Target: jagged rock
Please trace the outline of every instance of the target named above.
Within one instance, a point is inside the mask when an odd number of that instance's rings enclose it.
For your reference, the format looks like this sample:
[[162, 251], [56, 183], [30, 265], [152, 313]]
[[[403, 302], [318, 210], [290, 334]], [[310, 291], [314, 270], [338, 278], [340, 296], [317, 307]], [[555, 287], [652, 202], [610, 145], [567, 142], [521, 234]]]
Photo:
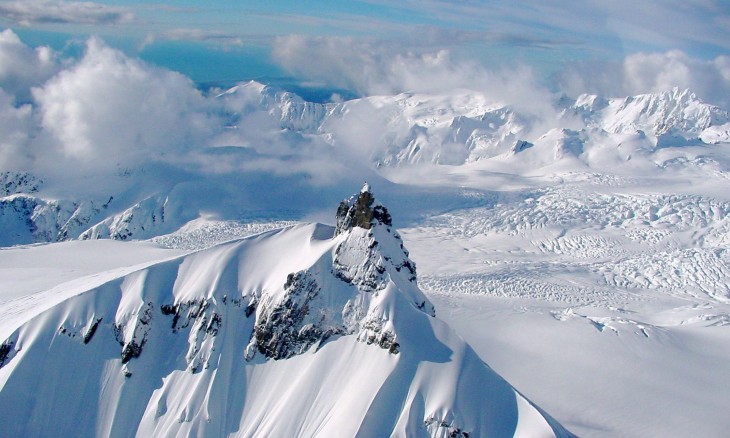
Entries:
[[173, 315], [172, 324], [172, 329], [173, 333], [177, 333], [181, 329], [187, 328], [193, 320], [194, 321], [204, 314], [209, 305], [209, 301], [205, 299], [199, 299], [179, 303], [174, 305], [163, 305], [160, 307], [163, 315]]
[[391, 226], [392, 222], [391, 216], [385, 207], [376, 202], [369, 185], [365, 182], [359, 194], [341, 202], [338, 208], [336, 216], [336, 228], [335, 235], [338, 235], [355, 227], [370, 229], [374, 224], [378, 223]]
[[[392, 222], [387, 209], [376, 201], [369, 187], [366, 183], [359, 194], [342, 203], [337, 212], [337, 227], [335, 239], [339, 239], [332, 253], [332, 259], [325, 264], [331, 267], [325, 272], [314, 268], [290, 274], [285, 282], [283, 295], [268, 295], [260, 302], [253, 300], [247, 311], [247, 316], [256, 311], [256, 323], [246, 356], [250, 361], [257, 352], [268, 358], [282, 359], [298, 355], [334, 336], [356, 334], [359, 341], [376, 345], [396, 355], [400, 350], [396, 332], [392, 330], [389, 318], [373, 303], [386, 298], [377, 296], [395, 283], [412, 285], [412, 306], [426, 314], [434, 315], [434, 308], [416, 287], [416, 265], [410, 260], [399, 235], [391, 228]], [[333, 303], [342, 302], [342, 307], [331, 308]], [[325, 290], [320, 284], [334, 285]], [[329, 272], [334, 278], [325, 278]]]
[[12, 359], [15, 353], [15, 342], [11, 340], [5, 340], [0, 346], [0, 368], [1, 368]]
[[252, 340], [259, 352], [272, 359], [282, 359], [303, 353], [316, 343], [322, 342], [333, 335], [340, 334], [345, 331], [342, 327], [310, 322], [307, 318], [310, 312], [310, 303], [321, 291], [314, 276], [307, 271], [303, 271], [289, 275], [284, 286], [285, 294], [284, 298], [276, 303], [268, 302], [263, 304], [262, 318], [256, 323]]
[[103, 318], [98, 318], [94, 320], [94, 321], [83, 336], [83, 342], [84, 344], [88, 344], [90, 342], [97, 330], [99, 325], [101, 322]]
[[452, 438], [470, 438], [471, 434], [469, 432], [465, 431], [460, 428], [455, 426], [447, 421], [438, 419], [433, 417], [429, 417], [423, 422], [429, 432], [430, 436], [440, 436]]
[[150, 330], [153, 312], [153, 303], [147, 301], [130, 320], [115, 323], [113, 327], [115, 337], [117, 341], [122, 347], [121, 355], [122, 363], [125, 364], [132, 359], [140, 356], [147, 341], [147, 337]]

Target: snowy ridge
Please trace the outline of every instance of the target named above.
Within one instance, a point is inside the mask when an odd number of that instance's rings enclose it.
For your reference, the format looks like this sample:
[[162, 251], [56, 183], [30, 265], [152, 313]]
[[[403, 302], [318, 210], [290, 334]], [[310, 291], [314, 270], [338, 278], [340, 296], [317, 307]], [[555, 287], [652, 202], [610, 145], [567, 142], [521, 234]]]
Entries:
[[433, 307], [416, 285], [415, 268], [389, 222], [387, 211], [366, 190], [340, 206], [337, 229], [320, 225], [301, 225], [266, 233], [144, 267], [122, 275], [88, 280], [88, 289], [78, 282], [74, 288], [60, 289], [44, 310], [34, 311], [33, 296], [23, 297], [25, 312], [10, 304], [2, 309], [16, 309], [13, 320], [2, 325], [0, 355], [0, 403], [17, 407], [0, 411], [0, 422], [10, 435], [36, 435], [52, 429], [56, 436], [98, 435], [191, 436], [462, 436], [572, 436], [558, 424], [518, 393], [484, 363], [460, 338], [433, 316]]
[[[79, 237], [80, 240], [110, 238], [116, 240], [126, 240], [133, 237], [136, 239], [147, 238], [162, 234], [170, 228], [165, 228], [165, 210], [167, 203], [167, 196], [155, 196], [143, 200], [122, 212], [106, 219], [84, 231]], [[174, 219], [179, 222], [179, 217]]]
[[[241, 188], [235, 168], [247, 168], [249, 160], [288, 160], [298, 156], [299, 149], [315, 148], [322, 155], [341, 150], [360, 150], [374, 172], [388, 172], [388, 168], [413, 167], [428, 163], [466, 167], [482, 165], [485, 169], [522, 175], [568, 169], [601, 174], [625, 169], [630, 173], [640, 164], [654, 171], [704, 166], [708, 172], [716, 163], [694, 148], [730, 142], [728, 111], [703, 103], [687, 89], [617, 99], [583, 95], [573, 102], [563, 98], [551, 114], [537, 116], [491, 100], [481, 93], [458, 91], [451, 95], [401, 94], [394, 96], [376, 96], [329, 104], [308, 103], [297, 95], [252, 81], [238, 85], [218, 95], [216, 112], [228, 125], [214, 146], [200, 151], [205, 162], [230, 164], [232, 170], [224, 176], [150, 167], [149, 172], [129, 172], [124, 182], [126, 188], [102, 192], [93, 199], [56, 199], [42, 193], [46, 186], [41, 177], [19, 172], [3, 172], [0, 177], [0, 223], [12, 224], [9, 233], [0, 237], [2, 246], [80, 238], [144, 239], [171, 233], [206, 214], [232, 220], [242, 213], [222, 214], [223, 206], [214, 202], [210, 192], [245, 203], [251, 195]], [[280, 212], [267, 212], [275, 221], [297, 217], [273, 217]], [[271, 147], [286, 155], [266, 155]], [[291, 180], [280, 183], [294, 187]]]
[[86, 227], [106, 209], [108, 204], [100, 204], [93, 201], [84, 201], [76, 202], [60, 200], [48, 200], [35, 196], [23, 194], [16, 194], [0, 198], [0, 226], [3, 230], [1, 244], [6, 246], [36, 242], [53, 242], [77, 238]]
[[[253, 81], [249, 81], [235, 86], [218, 95], [218, 99], [224, 102], [224, 106], [227, 112], [230, 127], [236, 127], [241, 117], [256, 111], [262, 111], [279, 121], [281, 128], [295, 131], [312, 133], [317, 131], [326, 115], [333, 110], [334, 104], [320, 104], [306, 101], [295, 94]], [[250, 107], [250, 102], [257, 102], [256, 107]]]
[[705, 129], [730, 122], [730, 116], [727, 111], [704, 103], [691, 91], [675, 88], [662, 93], [639, 95], [622, 99], [616, 98], [607, 100], [585, 95], [579, 97], [573, 107], [577, 110], [584, 110], [587, 119], [609, 132], [616, 133], [636, 132], [640, 130], [657, 137], [668, 135], [690, 139], [699, 139]]

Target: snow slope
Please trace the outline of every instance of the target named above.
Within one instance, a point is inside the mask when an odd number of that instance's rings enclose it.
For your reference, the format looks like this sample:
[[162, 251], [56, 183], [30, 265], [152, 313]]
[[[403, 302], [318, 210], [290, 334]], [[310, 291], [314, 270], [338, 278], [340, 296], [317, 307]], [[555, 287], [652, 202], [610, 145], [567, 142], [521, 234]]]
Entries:
[[3, 431], [14, 436], [42, 435], [53, 429], [55, 436], [385, 436], [571, 436], [563, 427], [517, 392], [481, 360], [477, 354], [434, 315], [433, 307], [416, 285], [415, 268], [391, 224], [390, 214], [365, 190], [340, 206], [337, 229], [317, 224], [301, 225], [265, 233], [133, 269], [108, 271], [7, 300], [1, 308], [0, 404], [13, 408], [0, 410]]

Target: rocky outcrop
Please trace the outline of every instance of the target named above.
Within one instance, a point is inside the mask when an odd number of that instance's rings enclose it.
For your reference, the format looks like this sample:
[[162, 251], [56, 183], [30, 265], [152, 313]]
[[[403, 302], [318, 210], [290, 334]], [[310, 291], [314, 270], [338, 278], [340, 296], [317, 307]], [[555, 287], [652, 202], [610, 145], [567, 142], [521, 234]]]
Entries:
[[15, 341], [11, 340], [5, 340], [0, 346], [0, 369], [6, 364], [14, 357], [16, 352], [15, 347]]
[[346, 334], [347, 328], [339, 324], [332, 324], [325, 318], [317, 319], [318, 313], [312, 304], [313, 300], [318, 296], [321, 290], [314, 275], [306, 271], [288, 275], [287, 281], [284, 287], [285, 295], [283, 300], [276, 302], [270, 301], [265, 303], [261, 313], [261, 318], [257, 320], [252, 338], [258, 351], [268, 358], [277, 359], [282, 359], [303, 353], [316, 344], [324, 342], [332, 336]]
[[148, 334], [151, 328], [154, 307], [152, 302], [147, 302], [137, 312], [128, 318], [114, 324], [113, 327], [115, 337], [118, 343], [122, 346], [121, 357], [122, 364], [125, 364], [132, 359], [140, 356], [147, 341]]
[[[432, 316], [434, 308], [417, 288], [415, 264], [410, 260], [399, 235], [392, 227], [392, 219], [386, 208], [376, 201], [369, 185], [365, 184], [360, 193], [341, 203], [337, 211], [335, 237], [338, 241], [330, 259], [320, 261], [331, 268], [326, 271], [316, 265], [307, 270], [290, 274], [284, 286], [284, 293], [280, 296], [269, 295], [263, 298], [258, 308], [254, 332], [247, 353], [247, 359], [252, 359], [257, 352], [269, 358], [280, 359], [300, 354], [334, 336], [356, 334], [357, 339], [368, 344], [375, 344], [395, 354], [399, 352], [397, 337], [382, 302], [393, 299], [392, 294], [406, 293], [414, 307]], [[408, 290], [385, 291], [391, 286]], [[329, 303], [343, 303], [334, 309]]]
[[341, 202], [336, 213], [336, 227], [335, 236], [350, 230], [355, 227], [366, 229], [370, 229], [373, 225], [380, 224], [388, 227], [392, 226], [392, 219], [387, 209], [383, 206], [376, 202], [369, 185], [366, 182], [359, 194]]

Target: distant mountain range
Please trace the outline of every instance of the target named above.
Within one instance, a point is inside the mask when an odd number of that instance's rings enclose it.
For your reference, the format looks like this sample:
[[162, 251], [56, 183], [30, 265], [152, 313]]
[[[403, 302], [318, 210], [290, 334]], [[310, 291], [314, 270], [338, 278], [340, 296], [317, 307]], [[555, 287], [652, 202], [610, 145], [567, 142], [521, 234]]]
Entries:
[[[565, 168], [616, 171], [626, 162], [644, 160], [653, 165], [653, 154], [665, 148], [730, 143], [730, 115], [723, 109], [703, 103], [691, 91], [675, 89], [663, 93], [617, 98], [583, 95], [574, 100], [563, 97], [552, 103], [550, 110], [511, 107], [490, 101], [482, 94], [466, 91], [445, 95], [401, 94], [393, 96], [374, 96], [337, 103], [309, 103], [295, 94], [252, 81], [235, 86], [216, 96], [228, 129], [220, 144], [202, 151], [205, 161], [224, 167], [231, 163], [253, 169], [244, 175], [235, 170], [211, 172], [205, 169], [175, 168], [173, 164], [146, 163], [138, 168], [120, 169], [107, 179], [118, 181], [124, 189], [111, 189], [91, 199], [59, 198], [45, 176], [22, 172], [0, 173], [0, 246], [81, 238], [139, 239], [169, 233], [204, 214], [231, 220], [256, 214], [279, 219], [297, 219], [336, 199], [336, 176], [329, 177], [319, 162], [337, 163], [342, 170], [364, 159], [365, 177], [377, 180], [383, 170], [427, 164], [456, 165], [484, 164], [522, 174], [555, 165]], [[309, 171], [287, 173], [288, 162], [299, 165], [316, 158]], [[323, 172], [315, 193], [302, 188], [315, 172]], [[258, 193], [265, 186], [269, 194]]]

